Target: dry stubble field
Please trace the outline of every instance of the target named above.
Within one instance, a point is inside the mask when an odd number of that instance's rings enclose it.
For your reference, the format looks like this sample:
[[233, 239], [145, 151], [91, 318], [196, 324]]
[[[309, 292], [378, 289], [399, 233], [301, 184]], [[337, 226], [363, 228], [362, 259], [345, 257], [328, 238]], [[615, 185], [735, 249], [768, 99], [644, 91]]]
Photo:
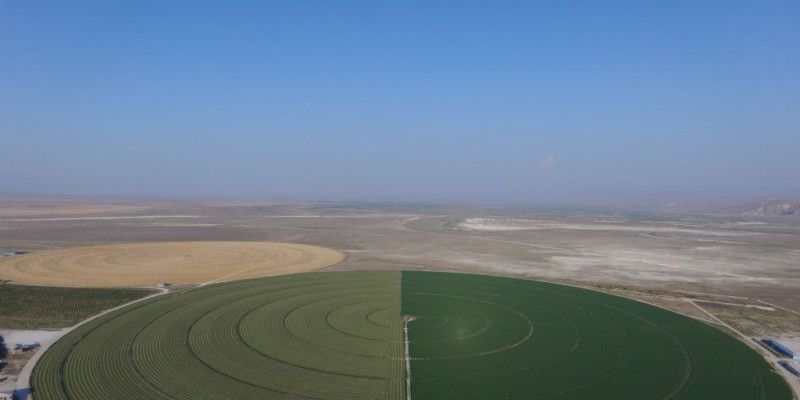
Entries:
[[335, 264], [343, 260], [344, 254], [328, 248], [298, 244], [266, 242], [163, 242], [102, 245], [54, 250], [0, 259], [0, 279], [13, 281], [22, 284], [40, 284], [66, 286], [99, 287], [153, 285], [160, 282], [180, 284], [195, 284], [311, 271]]

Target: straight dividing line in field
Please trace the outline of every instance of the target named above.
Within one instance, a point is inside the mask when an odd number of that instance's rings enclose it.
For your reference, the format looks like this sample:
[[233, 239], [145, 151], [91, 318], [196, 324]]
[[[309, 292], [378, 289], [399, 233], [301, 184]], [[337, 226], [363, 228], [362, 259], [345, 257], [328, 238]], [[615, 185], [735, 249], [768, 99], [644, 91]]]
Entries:
[[403, 327], [404, 335], [405, 363], [406, 375], [406, 400], [411, 400], [411, 372], [410, 349], [408, 329], [408, 323], [414, 320], [416, 318], [408, 316], [403, 317], [404, 323], [404, 329]]
[[406, 398], [406, 388], [404, 382], [404, 377], [405, 369], [403, 351], [403, 332], [401, 323], [402, 319], [402, 275], [399, 270], [392, 275], [394, 280], [389, 287], [392, 293], [391, 301], [389, 308], [391, 311], [389, 321], [390, 330], [388, 359], [387, 380], [388, 387], [386, 400], [402, 400]]
[[[390, 302], [389, 310], [392, 310], [390, 322], [391, 330], [391, 334], [389, 338], [390, 347], [389, 354], [389, 373], [387, 377], [392, 388], [391, 392], [387, 398], [394, 400], [399, 400], [403, 398], [401, 391], [404, 389], [403, 382], [398, 378], [405, 366], [406, 379], [405, 386], [406, 396], [406, 400], [411, 400], [411, 373], [409, 323], [416, 319], [415, 317], [408, 315], [403, 316], [400, 307], [401, 291], [402, 285], [392, 285], [388, 287], [394, 290]], [[704, 312], [711, 317], [717, 318], [714, 315], [704, 309], [700, 305], [692, 303], [693, 305]], [[404, 367], [400, 367], [400, 351], [404, 351]], [[400, 335], [403, 335], [404, 350], [400, 350]], [[403, 330], [401, 334], [399, 323], [402, 319], [403, 323]], [[725, 323], [720, 320], [721, 325]], [[655, 307], [664, 308], [660, 306]]]

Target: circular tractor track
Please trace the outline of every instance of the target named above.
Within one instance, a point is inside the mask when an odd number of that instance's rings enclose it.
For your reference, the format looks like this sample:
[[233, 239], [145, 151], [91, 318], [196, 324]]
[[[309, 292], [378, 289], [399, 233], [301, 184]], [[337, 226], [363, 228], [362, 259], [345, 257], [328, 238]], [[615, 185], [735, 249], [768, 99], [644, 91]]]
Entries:
[[399, 293], [391, 289], [399, 283], [400, 273], [314, 273], [250, 280], [210, 286], [165, 296], [119, 311], [81, 328], [54, 345], [37, 367], [33, 383], [37, 399], [276, 399], [369, 399], [402, 387], [388, 376], [394, 364], [402, 365], [402, 358], [395, 352], [399, 319]]
[[[728, 335], [703, 323], [647, 304], [584, 289], [527, 280], [463, 274], [405, 271], [355, 271], [294, 274], [209, 285], [156, 297], [113, 312], [81, 326], [51, 346], [33, 371], [33, 387], [36, 400], [151, 399], [406, 399], [406, 362], [410, 366], [412, 399], [741, 399], [788, 400], [793, 397], [786, 384], [755, 351]], [[407, 321], [410, 355], [405, 354], [404, 321]]]
[[64, 286], [99, 287], [151, 285], [161, 282], [180, 284], [195, 284], [310, 271], [336, 264], [344, 259], [344, 255], [337, 251], [322, 247], [298, 244], [263, 242], [157, 242], [90, 246], [55, 250], [0, 259], [0, 279], [13, 281], [24, 284], [42, 284]]
[[728, 335], [699, 322], [650, 305], [583, 289], [534, 281], [487, 276], [418, 271], [403, 273], [402, 314], [408, 317], [411, 370], [411, 392], [414, 399], [678, 399], [712, 398], [741, 399], [792, 399], [786, 386], [757, 353]]

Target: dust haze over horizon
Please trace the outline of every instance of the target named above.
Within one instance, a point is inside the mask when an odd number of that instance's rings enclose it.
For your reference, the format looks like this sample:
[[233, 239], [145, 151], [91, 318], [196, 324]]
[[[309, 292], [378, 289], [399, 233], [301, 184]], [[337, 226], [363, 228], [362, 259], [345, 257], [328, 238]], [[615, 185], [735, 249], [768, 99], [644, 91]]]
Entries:
[[647, 198], [799, 196], [800, 93], [800, 3], [788, 1], [568, 2], [324, 2], [320, 1], [276, 2], [16, 2], [0, 0], [0, 194], [97, 196], [220, 197], [546, 202], [616, 201]]

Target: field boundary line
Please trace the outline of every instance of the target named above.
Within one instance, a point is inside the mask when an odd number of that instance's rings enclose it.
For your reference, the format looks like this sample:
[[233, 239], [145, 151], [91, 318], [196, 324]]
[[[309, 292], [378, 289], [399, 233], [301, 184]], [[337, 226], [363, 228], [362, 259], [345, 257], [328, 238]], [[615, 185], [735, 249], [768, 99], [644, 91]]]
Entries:
[[235, 272], [204, 282], [199, 284], [198, 287], [206, 286], [207, 285], [216, 283], [225, 282], [223, 279], [228, 278], [254, 269], [258, 267], [249, 267]]
[[404, 335], [405, 361], [406, 377], [406, 400], [411, 400], [411, 367], [410, 350], [410, 346], [408, 328], [408, 323], [416, 319], [416, 318], [412, 316], [403, 316], [404, 325], [404, 329], [403, 327]]

